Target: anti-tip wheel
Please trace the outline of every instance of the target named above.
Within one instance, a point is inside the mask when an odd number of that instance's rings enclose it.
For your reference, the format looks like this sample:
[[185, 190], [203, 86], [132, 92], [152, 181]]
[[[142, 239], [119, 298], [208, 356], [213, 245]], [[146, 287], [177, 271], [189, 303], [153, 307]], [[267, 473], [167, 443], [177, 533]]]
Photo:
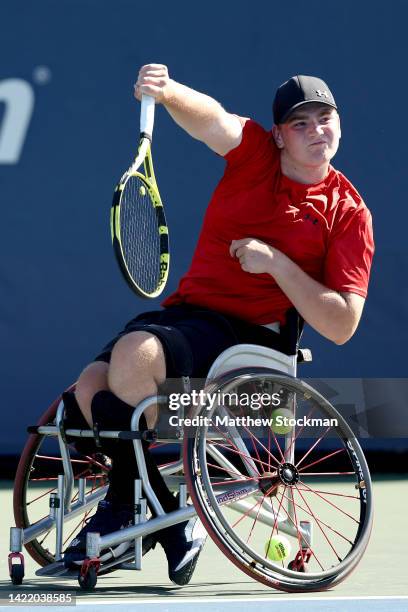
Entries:
[[13, 585], [21, 585], [23, 581], [24, 575], [24, 568], [22, 564], [13, 564], [11, 567], [10, 571], [10, 575], [11, 579]]
[[89, 591], [93, 590], [95, 588], [97, 581], [97, 573], [95, 567], [91, 566], [88, 570], [85, 575], [80, 574], [78, 577], [78, 581], [80, 586], [82, 590]]

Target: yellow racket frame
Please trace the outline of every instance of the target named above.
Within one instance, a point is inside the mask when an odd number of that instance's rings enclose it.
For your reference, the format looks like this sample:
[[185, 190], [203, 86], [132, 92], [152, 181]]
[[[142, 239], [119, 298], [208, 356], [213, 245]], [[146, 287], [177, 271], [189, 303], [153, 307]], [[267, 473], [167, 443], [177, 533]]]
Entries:
[[[145, 175], [144, 175], [132, 166], [121, 178], [115, 189], [111, 208], [110, 223], [112, 243], [116, 257], [123, 275], [129, 287], [140, 296], [146, 298], [157, 298], [162, 292], [168, 279], [170, 259], [168, 233], [168, 228], [165, 220], [164, 209], [156, 181], [153, 166], [150, 146], [149, 142], [144, 159], [143, 164]], [[121, 238], [120, 212], [122, 193], [127, 182], [131, 177], [136, 177], [142, 181], [149, 195], [152, 205], [157, 209], [161, 209], [159, 216], [162, 220], [158, 226], [158, 232], [161, 237], [160, 243], [161, 247], [160, 258], [160, 272], [158, 285], [154, 291], [149, 293], [145, 291], [135, 283], [133, 278], [126, 263]], [[142, 145], [142, 141], [139, 147], [139, 152]], [[166, 236], [167, 240], [161, 239]]]

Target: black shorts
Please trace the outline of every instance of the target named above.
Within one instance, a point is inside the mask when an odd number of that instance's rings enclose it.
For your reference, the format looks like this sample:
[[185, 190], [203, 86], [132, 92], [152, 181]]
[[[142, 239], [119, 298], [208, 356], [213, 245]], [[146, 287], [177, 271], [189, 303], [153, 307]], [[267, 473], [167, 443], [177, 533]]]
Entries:
[[263, 326], [253, 324], [200, 307], [183, 304], [166, 308], [162, 310], [143, 313], [131, 320], [119, 334], [106, 345], [95, 360], [109, 363], [112, 350], [116, 342], [123, 336], [134, 331], [146, 331], [158, 337], [163, 347], [166, 363], [166, 378], [177, 378], [181, 376], [189, 376], [193, 378], [206, 378], [209, 370], [216, 358], [226, 349], [237, 344], [246, 343], [256, 344], [273, 348], [285, 352], [280, 334]]

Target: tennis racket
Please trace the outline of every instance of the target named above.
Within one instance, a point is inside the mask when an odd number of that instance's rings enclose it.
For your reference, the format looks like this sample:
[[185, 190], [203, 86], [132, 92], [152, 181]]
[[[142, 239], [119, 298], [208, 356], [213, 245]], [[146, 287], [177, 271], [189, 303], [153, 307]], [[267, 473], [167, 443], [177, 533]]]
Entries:
[[151, 96], [143, 95], [141, 100], [140, 135], [138, 151], [134, 162], [121, 178], [114, 191], [110, 220], [113, 249], [121, 271], [130, 288], [143, 298], [156, 298], [163, 290], [167, 281], [169, 269], [169, 243], [168, 230], [163, 207], [154, 173], [151, 152], [151, 144], [154, 121], [155, 101]]

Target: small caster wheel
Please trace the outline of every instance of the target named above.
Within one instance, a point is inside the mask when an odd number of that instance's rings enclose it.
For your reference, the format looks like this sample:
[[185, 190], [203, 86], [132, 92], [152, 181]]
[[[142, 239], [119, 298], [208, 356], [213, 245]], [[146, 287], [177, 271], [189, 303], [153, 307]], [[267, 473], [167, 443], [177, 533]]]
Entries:
[[97, 581], [97, 572], [95, 566], [90, 566], [86, 572], [86, 573], [79, 575], [78, 580], [80, 586], [82, 590], [89, 591], [93, 590], [96, 585]]
[[10, 570], [10, 574], [11, 580], [13, 585], [21, 585], [23, 581], [24, 575], [24, 566], [21, 564], [12, 564]]
[[300, 572], [307, 573], [308, 570], [305, 563], [298, 563], [296, 559], [295, 559], [288, 564], [288, 569], [294, 571]]

